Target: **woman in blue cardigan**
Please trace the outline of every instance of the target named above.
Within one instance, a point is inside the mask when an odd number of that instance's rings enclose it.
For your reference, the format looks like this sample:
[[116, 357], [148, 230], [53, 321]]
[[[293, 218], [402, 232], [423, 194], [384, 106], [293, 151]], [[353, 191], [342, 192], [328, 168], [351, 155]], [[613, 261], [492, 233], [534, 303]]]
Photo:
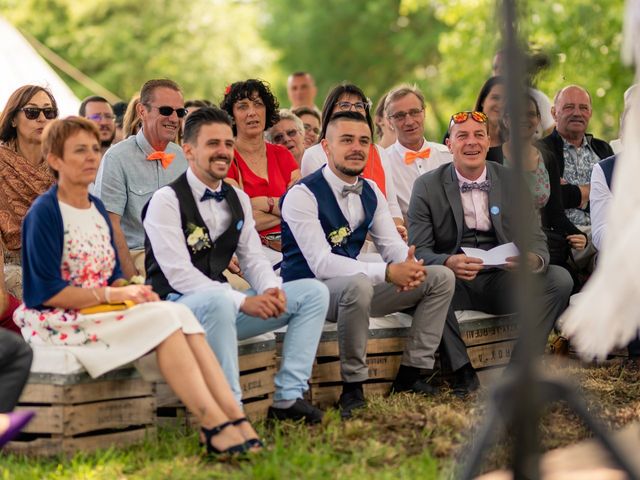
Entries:
[[63, 346], [76, 356], [93, 378], [155, 350], [159, 367], [167, 382], [184, 403], [198, 418], [202, 426], [201, 437], [210, 453], [240, 453], [261, 448], [260, 441], [235, 400], [216, 359], [205, 339], [203, 329], [187, 307], [173, 302], [161, 302], [148, 285], [130, 285], [122, 278], [108, 215], [100, 201], [88, 193], [88, 186], [94, 181], [100, 159], [100, 146], [97, 128], [92, 122], [76, 117], [53, 121], [43, 133], [43, 154], [57, 178], [57, 184], [35, 201], [25, 218], [22, 233], [24, 304], [15, 312], [14, 319], [29, 343]]

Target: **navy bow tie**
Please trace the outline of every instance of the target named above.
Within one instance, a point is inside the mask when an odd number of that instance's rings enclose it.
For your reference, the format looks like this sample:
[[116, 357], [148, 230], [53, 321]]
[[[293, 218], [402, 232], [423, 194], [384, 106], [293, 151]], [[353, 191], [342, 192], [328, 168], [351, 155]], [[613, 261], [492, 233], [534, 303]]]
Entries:
[[465, 193], [475, 189], [486, 192], [490, 192], [491, 184], [490, 180], [486, 180], [486, 181], [478, 183], [479, 182], [470, 182], [472, 183], [464, 182], [460, 187], [460, 192]]
[[343, 197], [347, 197], [350, 193], [354, 193], [358, 195], [362, 195], [363, 185], [363, 181], [362, 179], [358, 179], [357, 183], [353, 185], [347, 185], [343, 186], [342, 193], [341, 191]]
[[204, 193], [201, 199], [199, 200], [202, 202], [207, 200], [214, 199], [218, 202], [221, 202], [226, 196], [226, 190], [222, 189], [219, 191], [214, 192], [207, 188]]

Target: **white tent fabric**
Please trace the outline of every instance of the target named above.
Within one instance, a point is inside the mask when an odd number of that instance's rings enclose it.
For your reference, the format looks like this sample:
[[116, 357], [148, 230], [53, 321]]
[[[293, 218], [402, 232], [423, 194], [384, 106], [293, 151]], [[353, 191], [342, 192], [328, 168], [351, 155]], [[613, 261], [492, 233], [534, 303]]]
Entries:
[[2, 65], [2, 75], [0, 75], [0, 111], [4, 106], [10, 95], [18, 88], [26, 84], [34, 84], [48, 88], [52, 93], [58, 105], [60, 116], [77, 115], [80, 101], [66, 84], [20, 33], [7, 21], [0, 16], [0, 65]]
[[[640, 172], [640, 134], [640, 95], [636, 95], [624, 124], [623, 150], [616, 162], [616, 173], [613, 179], [612, 189], [615, 193], [609, 208], [607, 234], [598, 262], [598, 267], [584, 289], [580, 299], [575, 305], [569, 308], [563, 318], [562, 329], [582, 356], [587, 359], [596, 358], [603, 359], [613, 348], [624, 346], [637, 335], [640, 328], [640, 302], [638, 298], [640, 291], [640, 260], [638, 256], [638, 239], [640, 235], [640, 216], [637, 209], [640, 204], [640, 190], [637, 183]], [[624, 47], [624, 59], [629, 63], [634, 63], [636, 68], [636, 82], [640, 81], [640, 41], [637, 34], [640, 29], [640, 0], [628, 0], [625, 18]]]

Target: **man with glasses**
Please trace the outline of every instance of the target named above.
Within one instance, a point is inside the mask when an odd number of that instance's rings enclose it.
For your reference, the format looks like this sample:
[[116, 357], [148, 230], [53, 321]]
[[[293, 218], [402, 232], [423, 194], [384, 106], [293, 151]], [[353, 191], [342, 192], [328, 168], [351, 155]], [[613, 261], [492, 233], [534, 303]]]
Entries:
[[[507, 314], [515, 311], [514, 271], [520, 258], [524, 258], [537, 280], [536, 303], [540, 308], [533, 341], [538, 354], [543, 352], [548, 336], [558, 317], [566, 307], [573, 284], [570, 274], [561, 267], [550, 265], [546, 238], [540, 228], [532, 204], [523, 212], [517, 212], [514, 204], [520, 190], [528, 188], [523, 180], [515, 177], [514, 171], [494, 162], [486, 162], [486, 155], [490, 144], [486, 114], [479, 112], [459, 112], [451, 117], [447, 144], [454, 160], [416, 179], [408, 211], [409, 242], [416, 245], [416, 258], [424, 260], [425, 265], [443, 265], [452, 270], [456, 277], [456, 288], [442, 339], [441, 350], [445, 359], [454, 373], [452, 386], [455, 394], [463, 396], [477, 388], [478, 381], [461, 338], [454, 310], [477, 310], [493, 314]], [[485, 266], [481, 259], [467, 256], [461, 248], [468, 247], [485, 250], [515, 241], [516, 216], [523, 216], [525, 224], [531, 225], [530, 250], [520, 257], [511, 256], [500, 265]]]
[[299, 167], [305, 150], [305, 130], [302, 120], [287, 109], [280, 109], [279, 114], [280, 120], [269, 129], [266, 133], [266, 138], [269, 142], [286, 147], [291, 152]]
[[414, 183], [419, 176], [438, 167], [443, 164], [451, 162], [451, 155], [445, 145], [427, 141], [424, 137], [425, 103], [423, 94], [417, 87], [404, 85], [391, 90], [386, 98], [384, 110], [391, 127], [396, 133], [396, 142], [388, 147], [385, 151], [389, 160], [399, 206], [405, 221]]
[[115, 137], [116, 130], [115, 115], [111, 106], [105, 98], [98, 96], [89, 96], [83, 100], [79, 108], [79, 116], [86, 118], [96, 123], [99, 129], [101, 148], [101, 155], [103, 155], [113, 142]]
[[305, 132], [305, 137], [304, 144], [305, 148], [309, 148], [317, 143], [318, 143], [321, 125], [321, 117], [317, 109], [308, 107], [301, 107], [291, 111], [302, 120]]
[[177, 179], [187, 169], [187, 162], [181, 148], [174, 142], [181, 126], [181, 121], [187, 112], [180, 86], [167, 78], [147, 81], [142, 87], [137, 112], [142, 124], [140, 131], [135, 135], [115, 145], [106, 152], [97, 175], [94, 192], [104, 203], [113, 225], [114, 237], [123, 272], [126, 278], [144, 273], [144, 231], [141, 221], [141, 213], [144, 206], [155, 191]]

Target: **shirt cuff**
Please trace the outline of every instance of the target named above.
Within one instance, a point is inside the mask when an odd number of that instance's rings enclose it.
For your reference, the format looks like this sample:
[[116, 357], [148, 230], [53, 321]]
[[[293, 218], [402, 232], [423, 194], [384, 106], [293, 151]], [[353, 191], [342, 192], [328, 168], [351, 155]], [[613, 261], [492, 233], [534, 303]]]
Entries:
[[236, 314], [238, 314], [243, 303], [247, 296], [247, 295], [239, 291], [230, 288], [229, 292], [228, 292], [232, 299], [236, 308]]
[[385, 263], [372, 263], [368, 265], [368, 275], [374, 285], [381, 284], [385, 282], [385, 275], [387, 264]]

